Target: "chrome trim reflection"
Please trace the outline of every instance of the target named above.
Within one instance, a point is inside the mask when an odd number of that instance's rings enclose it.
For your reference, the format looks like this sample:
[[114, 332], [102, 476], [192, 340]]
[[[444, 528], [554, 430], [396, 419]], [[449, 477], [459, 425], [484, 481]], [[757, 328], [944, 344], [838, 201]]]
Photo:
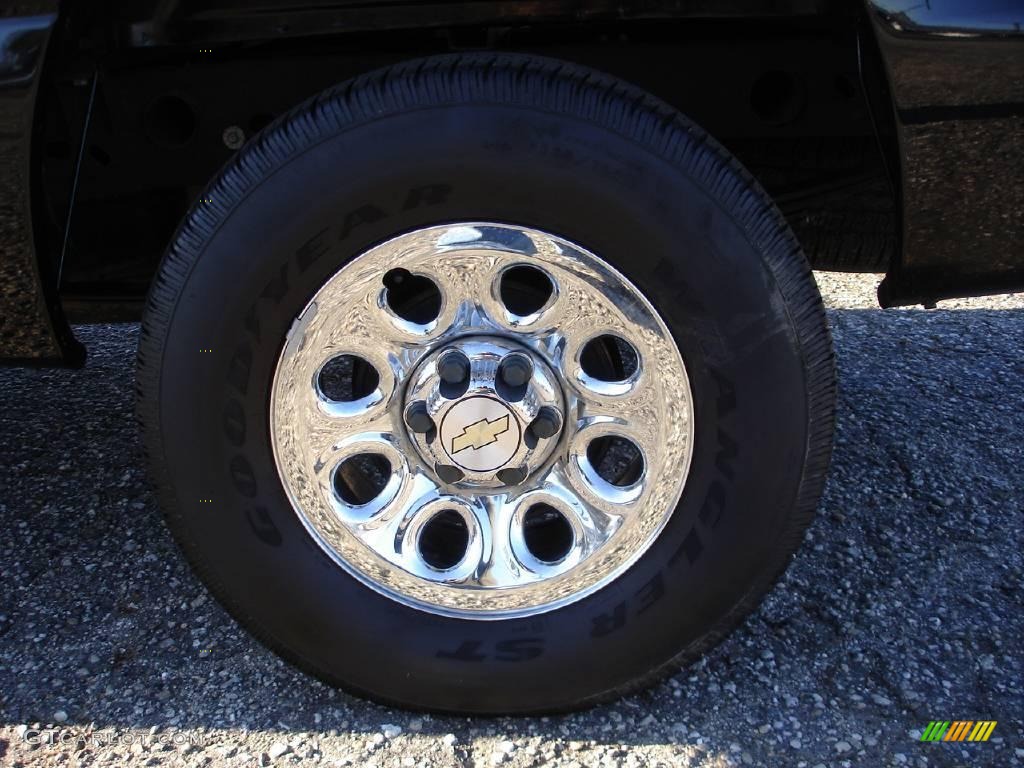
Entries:
[[[665, 526], [682, 493], [692, 457], [693, 404], [685, 365], [669, 330], [654, 308], [631, 282], [599, 257], [561, 238], [532, 229], [487, 223], [433, 226], [401, 235], [356, 257], [328, 280], [292, 325], [275, 371], [270, 407], [271, 436], [278, 473], [293, 508], [318, 545], [343, 569], [370, 587], [406, 605], [443, 615], [480, 619], [530, 616], [574, 602], [610, 583], [643, 554]], [[425, 434], [412, 433], [402, 416], [410, 402], [423, 400], [435, 415], [455, 403], [437, 395], [436, 358], [452, 346], [471, 359], [472, 380], [463, 397], [491, 394], [495, 360], [518, 349], [533, 361], [530, 394], [508, 407], [522, 430], [544, 405], [558, 409], [563, 419], [560, 431], [532, 450], [518, 449], [508, 464], [527, 469], [526, 479], [511, 487], [476, 474], [453, 484], [441, 482], [434, 471], [435, 451]], [[326, 404], [316, 384], [318, 371], [332, 356], [358, 354], [378, 369], [379, 387], [360, 401]], [[377, 498], [362, 506], [345, 505], [334, 490], [333, 473], [342, 460], [358, 452], [378, 452], [391, 463], [392, 475]], [[432, 280], [442, 295], [438, 317], [421, 325], [398, 316], [389, 308], [382, 275], [397, 267]], [[580, 354], [588, 340], [605, 333], [627, 340], [638, 354], [637, 370], [624, 382], [600, 382], [581, 371]], [[426, 523], [444, 509], [458, 513], [466, 525], [468, 544], [458, 564], [440, 570], [425, 563], [417, 542]], [[587, 444], [605, 434], [632, 440], [643, 456], [643, 471], [637, 481], [623, 488], [601, 479], [587, 457]], [[542, 502], [561, 514], [573, 532], [568, 551], [552, 563], [536, 558], [525, 543], [523, 520], [528, 508]], [[500, 279], [505, 270], [522, 264], [540, 269], [552, 282], [551, 296], [539, 310], [518, 316], [501, 302]]]

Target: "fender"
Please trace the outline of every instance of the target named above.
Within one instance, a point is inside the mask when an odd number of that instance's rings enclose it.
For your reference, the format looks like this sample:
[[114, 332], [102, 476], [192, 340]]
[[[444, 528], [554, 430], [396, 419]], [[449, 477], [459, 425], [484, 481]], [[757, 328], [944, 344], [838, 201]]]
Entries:
[[[57, 18], [57, 1], [28, 4], [0, 3], [0, 361], [6, 363], [81, 366], [85, 359], [85, 349], [74, 338], [59, 301], [58, 292], [57, 264], [38, 258], [32, 214], [32, 140], [38, 87], [47, 45]], [[35, 15], [12, 15], [27, 7], [36, 11]]]
[[866, 0], [889, 83], [899, 151], [899, 179], [902, 195], [902, 257], [892, 266], [878, 293], [882, 307], [920, 303], [928, 305], [940, 299], [1024, 289], [1024, 31], [1024, 5], [992, 0], [947, 0], [930, 3], [910, 3], [899, 0]]

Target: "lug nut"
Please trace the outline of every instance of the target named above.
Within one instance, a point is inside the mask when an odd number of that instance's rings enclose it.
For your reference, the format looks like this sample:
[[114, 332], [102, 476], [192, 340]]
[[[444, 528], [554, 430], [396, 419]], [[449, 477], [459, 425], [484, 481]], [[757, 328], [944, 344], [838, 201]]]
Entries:
[[437, 364], [437, 368], [438, 374], [443, 381], [452, 385], [458, 384], [463, 382], [468, 378], [470, 370], [469, 362], [463, 353], [453, 350], [444, 354], [439, 360]]
[[534, 436], [541, 438], [547, 438], [551, 437], [557, 433], [561, 426], [561, 417], [557, 410], [549, 406], [544, 406], [540, 411], [529, 427]]
[[532, 362], [525, 355], [512, 353], [506, 356], [502, 361], [499, 368], [499, 374], [503, 382], [510, 387], [521, 387], [529, 381], [533, 372]]
[[417, 401], [409, 405], [405, 413], [405, 420], [411, 430], [417, 433], [426, 433], [434, 428], [434, 423], [429, 414], [425, 401]]
[[460, 469], [455, 466], [437, 463], [435, 466], [435, 471], [438, 477], [445, 483], [455, 483], [463, 479], [464, 473]]
[[513, 486], [522, 482], [527, 477], [527, 470], [525, 466], [521, 466], [514, 468], [505, 468], [497, 471], [496, 475], [499, 480], [506, 485]]

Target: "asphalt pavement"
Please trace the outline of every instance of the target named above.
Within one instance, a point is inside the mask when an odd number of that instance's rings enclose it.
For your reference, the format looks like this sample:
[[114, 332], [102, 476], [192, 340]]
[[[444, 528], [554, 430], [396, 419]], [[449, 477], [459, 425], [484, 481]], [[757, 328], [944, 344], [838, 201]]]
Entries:
[[[563, 717], [475, 719], [429, 716], [379, 707], [334, 690], [287, 666], [237, 627], [192, 575], [164, 527], [146, 478], [132, 409], [136, 325], [78, 327], [91, 356], [82, 371], [0, 369], [0, 766], [245, 766], [308, 763], [329, 766], [744, 766], [1024, 766], [1024, 294], [940, 303], [938, 309], [879, 310], [872, 297], [877, 277], [821, 274], [820, 279], [835, 337], [841, 385], [836, 451], [820, 513], [787, 573], [755, 615], [702, 661], [649, 690], [598, 708]], [[931, 720], [996, 720], [987, 743], [920, 742], [921, 733]]]

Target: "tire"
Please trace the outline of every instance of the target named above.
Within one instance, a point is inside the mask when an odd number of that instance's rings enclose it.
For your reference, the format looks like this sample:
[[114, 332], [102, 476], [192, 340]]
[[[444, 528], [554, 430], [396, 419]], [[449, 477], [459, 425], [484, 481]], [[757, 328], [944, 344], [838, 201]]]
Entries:
[[[606, 75], [560, 62], [515, 54], [434, 57], [367, 74], [321, 94], [275, 122], [239, 152], [192, 208], [170, 246], [148, 297], [138, 361], [139, 410], [150, 467], [170, 527], [197, 574], [234, 617], [267, 646], [314, 676], [380, 702], [417, 709], [464, 713], [532, 713], [570, 710], [620, 696], [700, 657], [751, 612], [785, 567], [814, 514], [830, 459], [835, 388], [831, 341], [822, 304], [806, 260], [783, 219], [751, 177], [697, 126], [658, 100]], [[521, 225], [567, 238], [617, 268], [659, 313], [683, 359], [692, 395], [692, 453], [679, 502], [665, 511], [665, 525], [626, 571], [584, 596], [533, 615], [487, 619], [439, 614], [395, 600], [337, 565], [296, 514], [275, 465], [268, 415], [276, 369], [292, 324], [325, 283], [353, 258], [406, 232], [473, 220]]]
[[886, 272], [896, 253], [895, 206], [874, 137], [813, 138], [801, 137], [794, 139], [757, 139], [732, 141], [730, 147], [769, 192], [794, 231], [814, 269], [850, 272]]

